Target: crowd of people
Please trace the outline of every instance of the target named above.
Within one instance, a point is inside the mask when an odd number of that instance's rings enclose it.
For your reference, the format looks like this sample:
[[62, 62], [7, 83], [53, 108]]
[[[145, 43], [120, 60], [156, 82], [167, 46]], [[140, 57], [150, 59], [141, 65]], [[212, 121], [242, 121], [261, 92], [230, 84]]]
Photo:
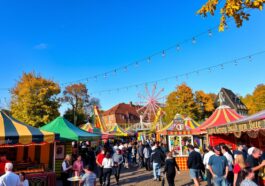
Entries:
[[[70, 185], [68, 178], [74, 176], [81, 177], [80, 183], [86, 186], [92, 186], [96, 185], [96, 173], [98, 177], [100, 185], [109, 186], [111, 177], [113, 174], [118, 186], [120, 183], [120, 174], [122, 169], [127, 169], [132, 167], [141, 169], [144, 168], [148, 171], [153, 171], [153, 181], [161, 181], [164, 175], [167, 179], [169, 185], [173, 186], [176, 173], [180, 171], [180, 170], [171, 152], [168, 152], [166, 146], [160, 143], [149, 140], [143, 142], [134, 140], [126, 143], [118, 142], [112, 144], [108, 143], [104, 144], [104, 146], [100, 146], [93, 151], [89, 146], [79, 149], [80, 153], [77, 155], [66, 155], [65, 159], [62, 164], [62, 172], [61, 177], [64, 185]], [[163, 170], [160, 168], [165, 165]]]
[[190, 172], [190, 176], [193, 180], [195, 186], [199, 186], [200, 180], [207, 179], [207, 186], [251, 186], [264, 185], [264, 180], [265, 157], [265, 153], [256, 147], [252, 147], [248, 148], [244, 145], [240, 144], [237, 145], [237, 149], [233, 151], [225, 144], [220, 144], [213, 147], [209, 145], [205, 150], [203, 154], [195, 150], [195, 149], [192, 145], [188, 145], [189, 155], [187, 164]]

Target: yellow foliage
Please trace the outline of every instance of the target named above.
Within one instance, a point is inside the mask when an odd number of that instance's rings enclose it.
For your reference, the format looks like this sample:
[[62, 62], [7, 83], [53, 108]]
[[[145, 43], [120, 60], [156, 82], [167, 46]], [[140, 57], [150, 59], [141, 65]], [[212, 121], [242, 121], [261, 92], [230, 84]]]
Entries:
[[54, 97], [60, 93], [60, 89], [59, 85], [50, 80], [45, 79], [39, 76], [34, 73], [24, 73], [21, 78], [17, 83], [15, 87], [11, 91], [11, 112], [14, 117], [24, 122], [33, 126], [39, 126], [45, 123], [49, 122], [59, 115], [58, 109], [60, 105], [58, 100]]
[[[224, 31], [226, 24], [227, 26], [226, 18], [228, 18], [233, 17], [237, 27], [241, 27], [243, 23], [244, 20], [248, 20], [250, 15], [251, 14], [246, 13], [248, 9], [257, 9], [261, 10], [263, 9], [263, 5], [265, 2], [265, 0], [226, 0], [223, 6], [220, 11], [221, 16], [219, 28], [219, 31]], [[206, 17], [208, 13], [212, 15], [213, 15], [216, 10], [217, 5], [221, 3], [221, 1], [215, 0], [209, 0], [196, 12], [199, 14], [205, 17]]]

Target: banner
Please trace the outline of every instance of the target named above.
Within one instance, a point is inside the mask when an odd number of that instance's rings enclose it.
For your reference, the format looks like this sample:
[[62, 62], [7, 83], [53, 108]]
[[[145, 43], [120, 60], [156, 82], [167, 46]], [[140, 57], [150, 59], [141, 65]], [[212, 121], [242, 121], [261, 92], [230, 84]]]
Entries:
[[262, 120], [258, 121], [253, 121], [255, 122], [249, 121], [249, 123], [237, 123], [215, 127], [207, 129], [208, 134], [222, 134], [233, 133], [244, 132], [254, 130], [265, 129], [265, 120]]

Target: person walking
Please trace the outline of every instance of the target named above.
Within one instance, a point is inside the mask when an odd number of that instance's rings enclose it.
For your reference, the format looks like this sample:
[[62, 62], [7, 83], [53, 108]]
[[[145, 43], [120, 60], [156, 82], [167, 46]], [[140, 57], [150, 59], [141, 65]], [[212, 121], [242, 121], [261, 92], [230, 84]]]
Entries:
[[113, 159], [111, 157], [109, 152], [107, 152], [105, 157], [102, 162], [103, 170], [103, 186], [110, 186], [110, 179], [112, 172], [112, 168], [114, 164]]
[[96, 162], [97, 166], [98, 174], [100, 185], [104, 184], [103, 183], [103, 167], [102, 163], [104, 158], [105, 158], [105, 151], [103, 148], [100, 153], [96, 156]]
[[219, 145], [218, 145], [214, 147], [214, 150], [215, 154], [210, 157], [208, 165], [209, 165], [209, 169], [212, 175], [213, 179], [214, 186], [227, 186], [227, 182], [228, 168], [228, 162], [226, 158], [226, 157], [221, 155], [221, 149]]
[[96, 186], [96, 176], [94, 172], [92, 172], [92, 169], [94, 167], [89, 164], [85, 166], [84, 169], [85, 173], [82, 177], [79, 183], [81, 184], [79, 185], [86, 186]]
[[213, 154], [214, 156], [213, 148], [210, 144], [206, 149], [209, 151], [204, 155], [203, 162], [204, 165], [206, 169], [207, 185], [208, 186], [212, 186], [212, 176], [210, 171], [209, 170], [208, 161], [209, 163], [209, 159]]
[[62, 182], [64, 186], [70, 186], [71, 184], [67, 179], [71, 177], [72, 171], [72, 166], [70, 162], [71, 160], [71, 155], [67, 154], [65, 157], [64, 162], [63, 160], [62, 165], [61, 169], [62, 167], [61, 176]]
[[138, 160], [139, 168], [143, 168], [144, 166], [144, 158], [143, 151], [144, 147], [141, 141], [140, 140], [137, 151], [138, 155], [139, 160], [138, 158]]
[[150, 145], [147, 143], [146, 143], [144, 148], [143, 151], [144, 157], [145, 167], [147, 171], [150, 171], [151, 169], [150, 160], [151, 154], [151, 150], [152, 152]]
[[13, 168], [13, 164], [9, 162], [7, 163], [5, 163], [5, 174], [0, 177], [0, 186], [20, 186], [20, 179], [18, 175], [12, 172]]
[[169, 152], [168, 151], [167, 156], [165, 163], [165, 167], [163, 173], [166, 174], [167, 181], [169, 186], [175, 186], [174, 181], [176, 173], [176, 168], [179, 174], [180, 170], [178, 164], [176, 162], [175, 157], [174, 159], [171, 152]]
[[201, 154], [195, 151], [193, 145], [188, 145], [189, 155], [187, 162], [187, 165], [189, 169], [190, 175], [190, 176], [194, 182], [194, 184], [195, 186], [199, 186], [199, 175], [201, 168], [203, 165]]
[[133, 166], [137, 165], [136, 159], [137, 153], [136, 145], [133, 145], [132, 148], [132, 164]]
[[164, 162], [165, 156], [162, 151], [158, 143], [156, 143], [155, 146], [155, 148], [151, 155], [151, 161], [153, 164], [153, 174], [154, 178], [152, 179], [155, 181], [159, 181], [157, 180], [161, 181], [160, 175], [161, 171], [161, 164]]
[[117, 149], [115, 153], [114, 153], [112, 158], [114, 163], [113, 169], [114, 167], [114, 173], [117, 185], [119, 185], [120, 172], [121, 172], [122, 165], [124, 161], [123, 155], [121, 154], [121, 150], [119, 149]]

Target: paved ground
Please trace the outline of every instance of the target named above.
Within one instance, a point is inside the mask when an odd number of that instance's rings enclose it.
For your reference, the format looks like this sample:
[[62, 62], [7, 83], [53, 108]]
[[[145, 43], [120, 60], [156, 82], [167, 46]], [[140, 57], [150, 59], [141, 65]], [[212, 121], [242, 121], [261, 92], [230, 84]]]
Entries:
[[[120, 178], [120, 185], [123, 186], [161, 186], [161, 182], [157, 181], [153, 181], [152, 171], [147, 171], [144, 169], [139, 169], [133, 168], [127, 169], [123, 168], [122, 171]], [[179, 176], [178, 173], [175, 178], [175, 186], [189, 186], [193, 185], [189, 177], [188, 171], [182, 171]], [[116, 184], [114, 177], [114, 175], [112, 175], [111, 180], [111, 186], [115, 186]], [[206, 185], [205, 182], [202, 182], [201, 185], [204, 186]], [[59, 186], [62, 184], [58, 181], [57, 184]], [[97, 182], [97, 186], [99, 185], [98, 180]], [[168, 185], [167, 182], [165, 184], [166, 186]]]

